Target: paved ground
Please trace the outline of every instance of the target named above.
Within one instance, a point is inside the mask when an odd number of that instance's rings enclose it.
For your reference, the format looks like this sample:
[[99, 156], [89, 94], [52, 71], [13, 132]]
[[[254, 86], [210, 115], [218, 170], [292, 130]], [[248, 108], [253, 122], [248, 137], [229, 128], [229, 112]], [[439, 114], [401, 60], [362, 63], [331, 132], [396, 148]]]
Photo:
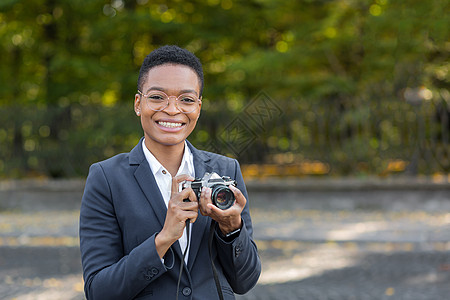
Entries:
[[[300, 205], [298, 201], [269, 202], [265, 201], [253, 201], [252, 212], [255, 234], [263, 264], [263, 272], [257, 286], [245, 296], [237, 296], [241, 300], [259, 299], [263, 300], [276, 299], [414, 299], [449, 299], [450, 291], [450, 211], [435, 205], [431, 207], [426, 205], [410, 209], [406, 206], [394, 209], [376, 209], [372, 207], [354, 207], [313, 209], [309, 206]], [[78, 221], [78, 211], [70, 209], [54, 211], [43, 210], [35, 212], [6, 211], [0, 212], [0, 299], [12, 300], [39, 299], [51, 300], [56, 299], [79, 300], [83, 299], [77, 235]]]
[[[318, 211], [305, 211], [299, 210], [279, 212], [275, 211], [262, 213], [257, 209], [253, 215], [258, 229], [256, 234], [263, 262], [263, 273], [257, 287], [241, 299], [360, 299], [449, 299], [450, 291], [450, 239], [446, 238], [450, 229], [450, 212], [420, 212]], [[280, 216], [278, 223], [273, 219], [278, 212]], [[271, 239], [278, 233], [283, 239]]]

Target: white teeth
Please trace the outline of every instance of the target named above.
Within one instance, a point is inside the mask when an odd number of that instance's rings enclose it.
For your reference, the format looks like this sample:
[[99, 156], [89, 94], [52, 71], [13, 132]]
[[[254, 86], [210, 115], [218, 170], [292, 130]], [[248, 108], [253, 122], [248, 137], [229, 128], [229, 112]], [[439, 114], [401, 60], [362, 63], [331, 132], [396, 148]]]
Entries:
[[158, 122], [159, 125], [170, 128], [176, 128], [182, 126], [182, 123], [178, 123], [166, 122]]

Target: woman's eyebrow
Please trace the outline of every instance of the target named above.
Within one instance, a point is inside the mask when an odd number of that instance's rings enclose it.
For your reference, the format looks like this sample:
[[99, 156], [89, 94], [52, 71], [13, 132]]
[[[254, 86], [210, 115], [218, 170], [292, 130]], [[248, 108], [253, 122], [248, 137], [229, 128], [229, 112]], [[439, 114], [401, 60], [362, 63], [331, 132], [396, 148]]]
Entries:
[[165, 92], [165, 89], [161, 87], [155, 86], [151, 86], [153, 87], [148, 88], [146, 92], [147, 93], [152, 90], [157, 90]]
[[[156, 90], [161, 91], [167, 93], [166, 91], [167, 90], [163, 88], [158, 86], [153, 86], [148, 89], [147, 89], [146, 93], [147, 93], [152, 90]], [[198, 97], [198, 95], [197, 91], [196, 91], [192, 89], [185, 89], [180, 91], [180, 94], [189, 93], [193, 93], [197, 95]]]

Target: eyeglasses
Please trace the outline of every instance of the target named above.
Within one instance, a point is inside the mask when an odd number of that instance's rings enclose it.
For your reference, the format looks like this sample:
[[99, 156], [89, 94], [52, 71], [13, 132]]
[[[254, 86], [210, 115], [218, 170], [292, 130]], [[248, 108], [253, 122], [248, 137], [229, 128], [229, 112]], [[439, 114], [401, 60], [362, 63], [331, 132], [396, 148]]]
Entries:
[[169, 96], [161, 91], [154, 90], [150, 91], [146, 94], [144, 94], [138, 89], [138, 93], [142, 96], [148, 100], [146, 102], [148, 107], [154, 111], [161, 111], [165, 109], [165, 108], [169, 106], [169, 98], [174, 97], [175, 99], [176, 106], [181, 112], [186, 114], [190, 113], [194, 111], [198, 108], [198, 104], [201, 100], [193, 93], [188, 93], [182, 94], [177, 97], [173, 96]]

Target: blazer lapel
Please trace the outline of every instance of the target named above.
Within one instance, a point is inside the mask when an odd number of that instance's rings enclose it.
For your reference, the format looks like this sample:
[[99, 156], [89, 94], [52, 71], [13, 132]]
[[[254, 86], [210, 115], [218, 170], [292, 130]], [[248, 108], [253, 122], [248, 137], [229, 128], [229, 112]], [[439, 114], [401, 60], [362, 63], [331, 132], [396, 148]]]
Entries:
[[[191, 239], [191, 243], [189, 253], [188, 265], [188, 269], [191, 269], [196, 258], [202, 239], [207, 238], [204, 235], [206, 229], [209, 228], [210, 218], [199, 213], [197, 218], [195, 222], [192, 227]], [[191, 144], [187, 141], [188, 146], [193, 154], [193, 161], [195, 172], [195, 178], [203, 177], [206, 172], [213, 172], [212, 168], [209, 164], [210, 158], [202, 152], [198, 150]]]
[[[130, 153], [130, 165], [138, 165], [135, 171], [134, 176], [145, 196], [150, 205], [155, 213], [160, 224], [162, 229], [163, 225], [164, 226], [167, 209], [160, 191], [153, 174], [148, 163], [145, 158], [142, 148], [142, 139], [137, 145]], [[182, 253], [181, 248], [177, 240], [172, 246], [174, 251], [182, 259]]]
[[165, 217], [167, 213], [167, 209], [162, 196], [152, 172], [149, 166], [143, 163], [137, 167], [134, 175], [138, 183], [146, 197], [147, 200], [155, 212], [155, 213], [162, 227], [165, 221]]

